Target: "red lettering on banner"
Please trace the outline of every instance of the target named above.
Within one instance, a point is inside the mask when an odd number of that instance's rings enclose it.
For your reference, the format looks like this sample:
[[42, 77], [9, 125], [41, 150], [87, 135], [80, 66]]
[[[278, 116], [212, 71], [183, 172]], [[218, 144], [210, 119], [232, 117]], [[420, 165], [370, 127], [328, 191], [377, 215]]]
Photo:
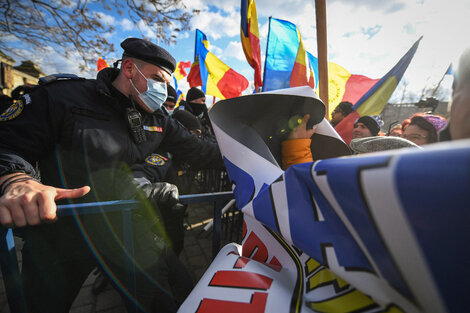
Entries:
[[[270, 264], [263, 263], [272, 269], [278, 272], [280, 272], [282, 268], [282, 266], [276, 257], [274, 256], [269, 263]], [[251, 259], [242, 256], [238, 258], [234, 266], [235, 269], [240, 269], [245, 267]]]
[[271, 259], [271, 261], [267, 265], [274, 270], [277, 270], [275, 271], [280, 272], [282, 268], [282, 265], [275, 256]]
[[[254, 260], [264, 263], [266, 263], [268, 256], [268, 252], [267, 248], [260, 238], [253, 232], [251, 232], [248, 237], [247, 240], [243, 243], [242, 252], [242, 256], [246, 257], [250, 257]], [[252, 255], [255, 250], [256, 248], [256, 252]]]
[[248, 303], [230, 301], [210, 299], [204, 298], [201, 303], [196, 313], [218, 313], [222, 312], [227, 313], [237, 313], [241, 312], [246, 313], [263, 313], [265, 310], [267, 299], [268, 293], [255, 292], [252, 297], [250, 302]]
[[243, 257], [239, 257], [236, 262], [234, 266], [234, 268], [238, 268], [239, 269], [245, 267], [246, 265], [251, 259], [247, 258], [242, 256]]
[[247, 228], [245, 220], [243, 220], [242, 236], [242, 241], [245, 237], [247, 232]]
[[273, 279], [261, 274], [249, 272], [233, 271], [217, 271], [208, 286], [231, 287], [244, 288], [265, 290], [269, 289], [272, 283]]

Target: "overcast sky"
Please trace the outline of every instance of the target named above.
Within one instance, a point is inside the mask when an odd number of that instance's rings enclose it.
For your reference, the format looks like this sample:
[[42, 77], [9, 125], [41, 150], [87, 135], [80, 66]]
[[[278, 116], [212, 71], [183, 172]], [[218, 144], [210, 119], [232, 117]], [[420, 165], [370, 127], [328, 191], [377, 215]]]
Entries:
[[[424, 88], [431, 88], [436, 85], [452, 61], [456, 68], [458, 57], [465, 47], [470, 46], [470, 0], [327, 0], [327, 18], [328, 54], [329, 60], [342, 66], [353, 74], [361, 74], [373, 78], [379, 78], [387, 73], [420, 36], [424, 36], [416, 54], [392, 98], [396, 103], [401, 100], [405, 83], [407, 92], [419, 96]], [[193, 61], [195, 29], [199, 28], [207, 35], [211, 45], [210, 50], [230, 67], [242, 74], [252, 83], [253, 71], [245, 60], [240, 41], [240, 2], [231, 0], [184, 0], [188, 7], [202, 10], [192, 21], [192, 30], [179, 34], [177, 45], [165, 46], [175, 57], [178, 61]], [[298, 26], [307, 50], [317, 56], [315, 16], [315, 0], [257, 0], [256, 4], [258, 15], [263, 65], [264, 61], [269, 16], [290, 21]], [[108, 39], [116, 45], [118, 53], [114, 55], [102, 56], [111, 63], [118, 58], [121, 51], [119, 44], [126, 37], [139, 35], [134, 26], [127, 19], [111, 15], [103, 15], [103, 19], [115, 26], [115, 32], [107, 35]], [[37, 62], [45, 73], [62, 72], [79, 73], [74, 59], [58, 57], [51, 48], [50, 54], [38, 56], [33, 53], [29, 57]], [[446, 76], [442, 84], [441, 96], [447, 101], [452, 80], [452, 76]], [[148, 37], [156, 38], [154, 30], [141, 28]], [[81, 73], [85, 76], [93, 76], [97, 73]]]

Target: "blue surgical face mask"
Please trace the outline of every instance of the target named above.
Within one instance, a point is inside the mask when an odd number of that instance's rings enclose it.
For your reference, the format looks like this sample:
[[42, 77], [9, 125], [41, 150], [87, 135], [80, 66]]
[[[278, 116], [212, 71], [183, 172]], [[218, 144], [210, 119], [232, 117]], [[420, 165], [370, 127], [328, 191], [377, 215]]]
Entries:
[[165, 101], [167, 97], [167, 87], [165, 82], [159, 82], [149, 78], [145, 77], [136, 65], [134, 64], [139, 73], [146, 79], [147, 83], [147, 90], [141, 93], [138, 90], [133, 83], [131, 79], [130, 81], [135, 90], [139, 93], [139, 97], [147, 108], [152, 112], [153, 112], [160, 108]]

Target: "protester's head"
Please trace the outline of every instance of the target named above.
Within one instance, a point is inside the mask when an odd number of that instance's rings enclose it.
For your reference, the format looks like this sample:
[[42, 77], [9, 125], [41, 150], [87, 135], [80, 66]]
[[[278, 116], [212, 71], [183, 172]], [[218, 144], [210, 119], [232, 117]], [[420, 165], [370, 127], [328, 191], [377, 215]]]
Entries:
[[331, 114], [331, 122], [333, 126], [335, 126], [340, 122], [348, 115], [353, 111], [353, 107], [352, 103], [348, 102], [340, 102], [342, 103], [338, 104]]
[[452, 99], [452, 103], [450, 115], [450, 133], [453, 140], [468, 138], [470, 138], [470, 48], [467, 48], [463, 53], [460, 58], [457, 71], [454, 75], [454, 81]]
[[120, 73], [113, 83], [113, 85], [126, 95], [139, 104], [142, 109], [150, 113], [160, 108], [167, 98], [167, 83], [170, 81], [171, 75], [175, 69], [176, 63], [175, 59], [164, 49], [157, 45], [147, 40], [135, 38], [128, 38], [121, 43], [121, 46], [124, 50]]
[[354, 127], [353, 131], [352, 136], [353, 139], [358, 138], [362, 138], [366, 137], [377, 136], [380, 130], [380, 126], [379, 117], [367, 116], [362, 116], [354, 123]]
[[173, 118], [179, 122], [192, 133], [198, 136], [199, 138], [202, 134], [202, 126], [198, 118], [189, 112], [184, 110], [177, 110], [172, 116]]
[[388, 136], [397, 137], [401, 137], [403, 133], [402, 126], [401, 124], [396, 124], [391, 128], [389, 133]]
[[438, 141], [438, 132], [446, 126], [446, 119], [440, 116], [436, 115], [417, 113], [410, 118], [410, 122], [404, 131], [402, 137], [411, 141], [418, 145], [423, 145], [436, 142]]
[[193, 115], [200, 116], [203, 112], [207, 111], [207, 108], [205, 103], [206, 101], [206, 97], [203, 91], [201, 90], [196, 87], [192, 87], [187, 93], [186, 100], [188, 106], [190, 106], [190, 110], [195, 114]]
[[167, 85], [167, 96], [166, 100], [163, 105], [164, 105], [169, 115], [172, 115], [176, 105], [177, 99], [177, 94], [175, 90], [171, 85]]

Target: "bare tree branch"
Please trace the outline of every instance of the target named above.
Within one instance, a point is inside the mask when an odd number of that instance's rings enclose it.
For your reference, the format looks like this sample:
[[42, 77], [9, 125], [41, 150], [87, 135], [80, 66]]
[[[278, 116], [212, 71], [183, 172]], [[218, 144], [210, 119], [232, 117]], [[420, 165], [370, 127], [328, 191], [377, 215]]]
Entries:
[[93, 2], [93, 9], [91, 9], [88, 0], [71, 1], [67, 0], [50, 1], [46, 0], [26, 0], [20, 1], [0, 0], [0, 25], [0, 49], [6, 52], [12, 52], [13, 48], [4, 39], [11, 36], [35, 49], [42, 51], [52, 48], [60, 54], [66, 57], [72, 51], [76, 52], [82, 59], [81, 68], [88, 68], [96, 63], [97, 56], [102, 56], [114, 51], [114, 46], [107, 41], [106, 34], [114, 32], [114, 27], [105, 23], [102, 15], [106, 12], [114, 12], [121, 16], [129, 18], [145, 38], [144, 30], [139, 27], [140, 23], [150, 29], [154, 30], [157, 38], [147, 38], [153, 40], [157, 39], [167, 44], [175, 43], [176, 33], [190, 29], [190, 20], [198, 12], [189, 10], [183, 5], [182, 0], [128, 0], [124, 1], [114, 0], [100, 0]]

